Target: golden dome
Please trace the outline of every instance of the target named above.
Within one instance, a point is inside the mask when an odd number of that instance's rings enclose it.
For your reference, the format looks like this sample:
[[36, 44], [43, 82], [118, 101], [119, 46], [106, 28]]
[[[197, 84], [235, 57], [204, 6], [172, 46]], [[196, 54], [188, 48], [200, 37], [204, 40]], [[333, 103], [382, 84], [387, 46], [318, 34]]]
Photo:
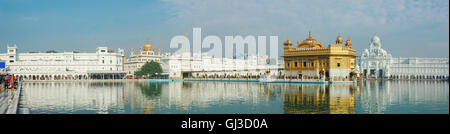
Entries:
[[149, 42], [148, 40], [146, 43], [142, 48], [143, 51], [154, 51], [154, 49], [150, 43]]
[[339, 32], [337, 39], [336, 40], [336, 44], [342, 44], [343, 42], [343, 40]]
[[289, 40], [287, 40], [282, 44], [291, 46], [293, 43]]
[[297, 42], [298, 46], [297, 48], [320, 48], [322, 47], [322, 43], [317, 41], [313, 38], [312, 39], [311, 32], [309, 32], [309, 37], [301, 42], [299, 41]]

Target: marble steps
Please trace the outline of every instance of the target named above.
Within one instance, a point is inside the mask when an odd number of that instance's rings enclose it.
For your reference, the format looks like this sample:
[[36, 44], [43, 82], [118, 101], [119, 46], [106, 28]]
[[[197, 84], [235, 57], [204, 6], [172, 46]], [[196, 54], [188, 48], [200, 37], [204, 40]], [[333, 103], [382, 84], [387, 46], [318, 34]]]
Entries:
[[19, 108], [18, 113], [19, 114], [30, 114], [30, 112], [28, 108]]
[[30, 114], [30, 111], [29, 110], [26, 106], [25, 102], [27, 102], [23, 99], [25, 99], [24, 94], [24, 93], [25, 92], [21, 91], [20, 96], [21, 99], [19, 100], [18, 109], [18, 114]]
[[0, 114], [5, 114], [7, 109], [8, 109], [8, 107], [10, 103], [9, 101], [11, 100], [11, 96], [2, 96], [0, 99]]

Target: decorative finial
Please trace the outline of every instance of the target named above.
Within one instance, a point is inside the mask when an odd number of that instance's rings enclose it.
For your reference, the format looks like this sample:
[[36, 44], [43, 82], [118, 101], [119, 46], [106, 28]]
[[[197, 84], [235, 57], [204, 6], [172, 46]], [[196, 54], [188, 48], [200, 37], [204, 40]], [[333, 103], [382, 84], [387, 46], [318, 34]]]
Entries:
[[312, 38], [311, 33], [311, 31], [309, 31], [309, 39], [311, 39]]

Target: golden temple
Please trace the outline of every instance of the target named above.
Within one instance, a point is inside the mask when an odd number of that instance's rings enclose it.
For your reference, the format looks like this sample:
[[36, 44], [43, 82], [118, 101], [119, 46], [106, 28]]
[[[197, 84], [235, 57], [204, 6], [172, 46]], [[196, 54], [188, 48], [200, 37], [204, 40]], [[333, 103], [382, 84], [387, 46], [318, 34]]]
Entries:
[[331, 44], [326, 47], [322, 47], [322, 42], [318, 41], [312, 37], [311, 32], [309, 32], [309, 37], [302, 41], [297, 41], [297, 46], [295, 49], [292, 45], [294, 44], [289, 40], [287, 40], [283, 43], [284, 47], [284, 58], [286, 75], [290, 77], [305, 78], [321, 78], [346, 81], [344, 80], [350, 80], [355, 73], [356, 59], [356, 50], [352, 48], [350, 37], [348, 37], [347, 41], [343, 45], [343, 39], [339, 33], [335, 43], [337, 44]]

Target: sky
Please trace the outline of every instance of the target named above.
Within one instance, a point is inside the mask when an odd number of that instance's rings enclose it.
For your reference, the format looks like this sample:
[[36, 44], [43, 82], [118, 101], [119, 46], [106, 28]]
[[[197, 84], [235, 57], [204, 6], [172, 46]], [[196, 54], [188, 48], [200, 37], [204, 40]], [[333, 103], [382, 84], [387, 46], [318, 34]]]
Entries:
[[107, 46], [114, 49], [123, 48], [129, 54], [129, 48], [138, 48], [145, 44], [146, 40], [150, 41], [154, 48], [160, 48], [164, 52], [171, 52], [176, 51], [169, 48], [171, 38], [178, 35], [185, 35], [187, 31], [192, 40], [192, 28], [197, 27], [202, 28], [202, 36], [215, 35], [220, 37], [224, 41], [225, 36], [247, 35], [260, 36], [279, 36], [280, 50], [284, 40], [289, 39], [293, 41], [304, 40], [310, 30], [313, 37], [326, 46], [334, 42], [339, 32], [345, 40], [350, 35], [353, 46], [359, 53], [369, 46], [369, 41], [375, 32], [381, 39], [382, 47], [395, 57], [449, 57], [449, 0], [443, 0], [147, 0], [5, 0], [0, 0], [0, 52], [5, 53], [7, 44], [16, 44], [21, 52], [56, 50], [60, 52], [67, 51], [94, 52], [97, 46]]

